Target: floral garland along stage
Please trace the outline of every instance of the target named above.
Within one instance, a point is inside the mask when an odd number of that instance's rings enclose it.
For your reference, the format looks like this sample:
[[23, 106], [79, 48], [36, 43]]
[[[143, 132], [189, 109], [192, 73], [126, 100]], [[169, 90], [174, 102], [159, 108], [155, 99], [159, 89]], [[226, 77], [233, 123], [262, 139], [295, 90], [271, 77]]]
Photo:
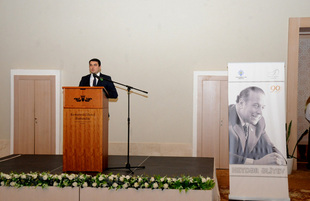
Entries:
[[180, 193], [183, 189], [187, 192], [189, 190], [210, 190], [214, 188], [215, 184], [214, 180], [208, 177], [207, 178], [200, 176], [196, 177], [184, 176], [172, 178], [166, 177], [155, 176], [151, 177], [139, 176], [104, 174], [99, 173], [95, 176], [88, 175], [84, 174], [70, 174], [64, 173], [59, 175], [55, 174], [45, 173], [47, 172], [39, 173], [34, 173], [22, 173], [21, 174], [11, 173], [10, 174], [0, 173], [0, 186], [17, 187], [17, 188], [24, 187], [38, 187], [47, 188], [48, 186], [61, 187], [59, 188], [70, 187], [79, 187], [83, 188], [88, 187], [97, 188], [120, 189], [126, 189], [130, 188], [141, 189], [179, 189]]

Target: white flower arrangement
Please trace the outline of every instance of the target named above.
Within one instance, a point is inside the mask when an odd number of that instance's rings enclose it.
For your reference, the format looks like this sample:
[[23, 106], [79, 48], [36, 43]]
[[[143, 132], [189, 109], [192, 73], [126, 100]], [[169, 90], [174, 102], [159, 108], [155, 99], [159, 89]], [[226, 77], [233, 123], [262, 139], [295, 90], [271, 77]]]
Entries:
[[115, 175], [111, 174], [108, 175], [100, 173], [95, 176], [84, 174], [69, 174], [63, 173], [59, 175], [55, 174], [55, 175], [48, 173], [44, 172], [42, 173], [24, 173], [18, 174], [12, 173], [10, 174], [0, 173], [0, 186], [17, 187], [17, 188], [26, 186], [30, 186], [46, 188], [46, 187], [51, 186], [63, 188], [66, 187], [79, 187], [84, 188], [88, 187], [95, 188], [122, 189], [134, 188], [137, 189], [159, 189], [163, 190], [168, 189], [175, 189], [188, 191], [189, 190], [210, 190], [214, 188], [215, 184], [214, 180], [207, 177], [207, 178], [200, 176], [194, 177], [186, 176], [176, 177], [174, 178], [155, 176], [150, 177], [146, 176]]

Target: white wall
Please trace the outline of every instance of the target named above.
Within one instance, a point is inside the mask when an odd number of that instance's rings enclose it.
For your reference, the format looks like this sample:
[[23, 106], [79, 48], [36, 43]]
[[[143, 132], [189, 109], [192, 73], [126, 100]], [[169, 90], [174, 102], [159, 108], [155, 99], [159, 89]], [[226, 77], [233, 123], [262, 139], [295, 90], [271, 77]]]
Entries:
[[[225, 71], [228, 62], [286, 62], [287, 48], [288, 18], [293, 17], [309, 17], [310, 1], [306, 0], [293, 1], [289, 0], [254, 0], [250, 1], [234, 0], [104, 0], [75, 1], [67, 0], [59, 1], [51, 0], [0, 0], [0, 44], [1, 52], [0, 57], [1, 111], [0, 144], [10, 139], [10, 88], [10, 69], [61, 69], [62, 86], [77, 86], [81, 76], [88, 73], [88, 60], [96, 56], [103, 61], [103, 73], [111, 75], [114, 80], [148, 91], [148, 98], [135, 94], [131, 94], [131, 140], [135, 143], [144, 142], [153, 143], [184, 144], [188, 146], [192, 145], [193, 93], [193, 71]], [[127, 142], [127, 93], [119, 88], [119, 101], [110, 103], [110, 142]]]

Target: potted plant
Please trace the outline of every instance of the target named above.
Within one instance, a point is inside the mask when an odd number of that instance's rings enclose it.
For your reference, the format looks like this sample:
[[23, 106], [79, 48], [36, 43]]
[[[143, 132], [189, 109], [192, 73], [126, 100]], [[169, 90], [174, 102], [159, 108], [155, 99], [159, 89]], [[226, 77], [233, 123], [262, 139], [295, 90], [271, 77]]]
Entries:
[[299, 137], [295, 145], [292, 153], [290, 154], [288, 146], [290, 138], [291, 130], [292, 121], [290, 121], [288, 128], [286, 123], [286, 144], [287, 156], [287, 160], [288, 174], [291, 174], [293, 163], [293, 159], [295, 158], [297, 159], [294, 155], [296, 149], [299, 143], [303, 138], [303, 137], [307, 135], [309, 131], [308, 129], [305, 130], [303, 134]]

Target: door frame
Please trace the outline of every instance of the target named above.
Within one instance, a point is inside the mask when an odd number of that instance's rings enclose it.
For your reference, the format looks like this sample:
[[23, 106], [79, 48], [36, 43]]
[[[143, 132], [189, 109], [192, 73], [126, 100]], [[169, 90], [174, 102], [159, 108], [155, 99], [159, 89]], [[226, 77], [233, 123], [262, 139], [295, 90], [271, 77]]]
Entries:
[[[310, 17], [305, 17], [301, 18], [289, 18], [288, 42], [287, 77], [287, 95], [286, 99], [287, 101], [286, 105], [287, 111], [286, 122], [290, 122], [292, 119], [291, 135], [289, 145], [289, 149], [292, 150], [297, 141], [297, 114], [298, 84], [298, 80], [299, 46], [299, 38], [300, 28], [310, 28]], [[295, 162], [293, 169], [297, 169], [297, 165]], [[295, 157], [298, 155], [295, 151]]]
[[193, 157], [197, 157], [197, 144], [198, 126], [197, 128], [198, 120], [198, 104], [199, 98], [198, 96], [200, 95], [198, 91], [199, 88], [198, 84], [199, 76], [228, 76], [228, 71], [194, 71], [193, 80], [193, 129], [192, 148], [192, 155]]
[[60, 78], [60, 70], [45, 70], [33, 69], [29, 70], [21, 69], [12, 69], [11, 72], [11, 84], [10, 82], [11, 88], [11, 108], [10, 129], [10, 154], [14, 154], [14, 76], [17, 75], [50, 75], [55, 76], [55, 118], [56, 116], [55, 123], [55, 127], [56, 125], [55, 132], [55, 154], [60, 154], [60, 116], [61, 118], [60, 109], [61, 105], [60, 104], [60, 91], [61, 87]]

